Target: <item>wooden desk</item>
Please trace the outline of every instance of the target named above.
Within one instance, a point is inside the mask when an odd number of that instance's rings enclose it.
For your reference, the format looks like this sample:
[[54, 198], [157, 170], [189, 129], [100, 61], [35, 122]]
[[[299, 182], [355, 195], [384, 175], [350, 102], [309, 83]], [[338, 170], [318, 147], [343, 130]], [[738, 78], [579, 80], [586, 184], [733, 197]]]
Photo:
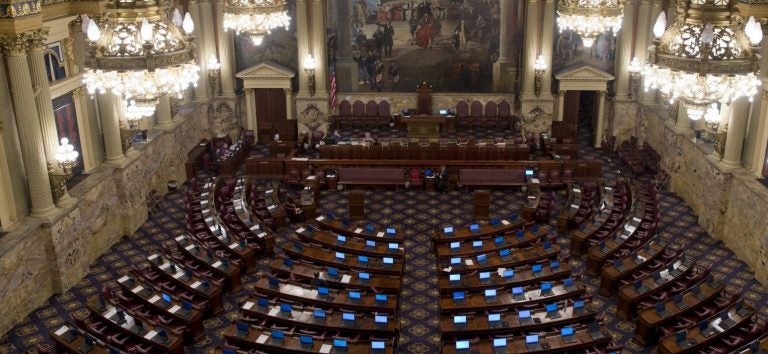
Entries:
[[296, 260], [301, 259], [320, 265], [324, 265], [341, 269], [351, 269], [375, 274], [396, 275], [401, 275], [404, 267], [402, 260], [395, 259], [391, 267], [383, 267], [383, 258], [375, 257], [369, 257], [369, 262], [359, 262], [358, 258], [353, 255], [348, 255], [343, 262], [335, 259], [335, 252], [327, 250], [309, 247], [304, 247], [296, 243], [289, 242], [282, 245], [283, 253]]
[[434, 242], [441, 243], [447, 243], [461, 241], [479, 240], [481, 239], [490, 238], [494, 236], [508, 233], [514, 231], [523, 227], [524, 221], [519, 218], [513, 220], [501, 219], [499, 224], [495, 225], [491, 225], [490, 223], [480, 225], [479, 230], [476, 232], [471, 231], [469, 227], [455, 227], [453, 234], [446, 234], [442, 228], [436, 232], [437, 238]]
[[[344, 243], [339, 242], [336, 235], [322, 231], [312, 231], [303, 227], [296, 230], [296, 234], [303, 240], [308, 243], [315, 243], [320, 244], [323, 248], [335, 250], [356, 255], [365, 255], [377, 257], [392, 257], [400, 259], [404, 256], [403, 244], [395, 242], [386, 242], [386, 240], [381, 240], [375, 241], [375, 247], [367, 247], [365, 239], [359, 239], [354, 236], [347, 237]], [[390, 243], [397, 245], [397, 248], [393, 250], [389, 249]]]
[[[237, 345], [239, 347], [250, 349], [264, 350], [270, 353], [320, 353], [324, 349], [332, 348], [333, 338], [328, 338], [324, 340], [314, 338], [312, 346], [303, 346], [300, 342], [299, 334], [291, 335], [287, 333], [281, 343], [273, 343], [271, 340], [271, 331], [267, 329], [261, 328], [254, 326], [250, 326], [248, 333], [243, 336], [238, 335], [236, 325], [232, 324], [222, 332], [223, 337], [230, 343]], [[350, 354], [367, 354], [371, 352], [371, 341], [349, 341], [345, 353]], [[390, 340], [386, 341], [386, 349], [380, 353], [392, 354], [394, 351]], [[333, 352], [333, 349], [327, 352]]]
[[[497, 252], [503, 249], [514, 249], [524, 247], [536, 242], [549, 233], [549, 227], [540, 227], [537, 232], [531, 232], [529, 229], [524, 232], [522, 237], [509, 233], [501, 236], [491, 237], [487, 239], [475, 239], [470, 242], [459, 242], [459, 249], [452, 249], [450, 243], [440, 243], [436, 245], [438, 259], [457, 257], [464, 257], [473, 256], [484, 253], [490, 253]], [[482, 247], [475, 247], [473, 242], [482, 242]], [[497, 244], [496, 239], [502, 237], [503, 242]]]
[[211, 305], [211, 312], [216, 314], [224, 311], [221, 285], [208, 280], [209, 286], [207, 287], [203, 285], [204, 278], [194, 275], [189, 277], [185, 275], [184, 267], [175, 264], [176, 272], [171, 266], [171, 262], [161, 257], [156, 253], [147, 257], [153, 270], [163, 275], [168, 280], [189, 292], [209, 301]]
[[367, 312], [371, 313], [378, 312], [392, 314], [396, 311], [397, 305], [397, 296], [387, 295], [387, 302], [379, 302], [375, 300], [373, 293], [367, 292], [361, 293], [361, 299], [356, 303], [349, 299], [348, 291], [332, 290], [329, 291], [329, 297], [325, 297], [319, 296], [316, 288], [307, 286], [303, 286], [286, 280], [280, 280], [280, 284], [276, 287], [269, 285], [267, 277], [263, 277], [254, 284], [254, 290], [261, 294], [268, 295], [273, 298], [287, 299], [301, 303], [323, 308], [350, 309], [357, 311]]
[[654, 307], [644, 309], [638, 312], [638, 319], [634, 336], [634, 339], [643, 345], [650, 345], [655, 344], [658, 339], [658, 327], [676, 320], [696, 310], [720, 296], [726, 286], [721, 283], [715, 283], [703, 282], [700, 287], [701, 293], [697, 298], [690, 290], [685, 292], [682, 297], [682, 302], [686, 306], [682, 308], [677, 306], [674, 300], [670, 298], [663, 302], [665, 313], [660, 315]]
[[[293, 274], [294, 277], [301, 281], [308, 283], [312, 281], [316, 272], [323, 277], [330, 288], [343, 289], [369, 289], [373, 287], [384, 293], [391, 294], [398, 294], [401, 286], [401, 279], [397, 276], [389, 276], [377, 274], [370, 274], [370, 279], [366, 281], [359, 278], [359, 272], [351, 272], [345, 273], [340, 271], [338, 276], [335, 277], [328, 275], [325, 268], [301, 262], [294, 262], [290, 268], [284, 265], [282, 260], [276, 259], [269, 264], [271, 271], [276, 274], [287, 275]], [[349, 278], [345, 279], [346, 274]]]
[[[588, 330], [578, 330], [574, 332], [574, 340], [567, 343], [563, 341], [559, 334], [540, 337], [539, 341], [542, 345], [542, 350], [538, 351], [527, 348], [524, 337], [513, 337], [508, 339], [507, 346], [507, 353], [533, 353], [537, 352], [544, 353], [571, 352], [578, 352], [578, 350], [588, 349], [594, 347], [601, 348], [607, 345], [613, 337], [601, 330], [598, 335], [592, 336]], [[482, 338], [479, 341], [471, 343], [471, 349], [480, 353], [493, 353], [494, 351], [492, 339]], [[444, 341], [442, 344], [442, 354], [456, 354], [456, 344], [452, 341]]]
[[185, 164], [186, 179], [188, 180], [196, 176], [197, 172], [201, 168], [203, 159], [203, 155], [209, 154], [210, 150], [210, 142], [206, 139], [202, 139], [198, 145], [188, 152], [187, 156], [187, 160]]
[[645, 277], [640, 280], [644, 289], [639, 290], [635, 288], [635, 284], [628, 284], [620, 288], [618, 301], [616, 315], [623, 319], [629, 319], [635, 316], [637, 304], [644, 298], [669, 288], [676, 280], [686, 276], [693, 270], [693, 262], [684, 262], [678, 259], [674, 264], [675, 268], [680, 273], [675, 276], [669, 273], [666, 268], [660, 271], [662, 282], [658, 284], [651, 275]]
[[555, 319], [547, 317], [547, 313], [542, 309], [531, 311], [531, 320], [522, 324], [516, 311], [501, 313], [502, 326], [490, 327], [487, 315], [468, 315], [466, 325], [460, 326], [453, 325], [454, 316], [441, 316], [440, 323], [441, 331], [443, 338], [455, 336], [464, 336], [491, 335], [497, 333], [502, 333], [506, 334], [515, 333], [521, 334], [527, 332], [541, 331], [542, 329], [560, 327], [570, 324], [592, 322], [595, 318], [598, 312], [590, 304], [576, 314], [571, 307], [564, 308], [560, 302], [559, 306], [560, 317]]
[[387, 324], [382, 326], [375, 324], [373, 315], [365, 314], [356, 314], [356, 323], [354, 327], [350, 327], [342, 323], [342, 315], [341, 311], [326, 312], [326, 317], [324, 321], [320, 322], [315, 322], [313, 314], [313, 309], [309, 307], [302, 309], [294, 308], [289, 316], [281, 315], [279, 305], [271, 305], [265, 308], [260, 307], [255, 301], [247, 301], [242, 306], [240, 310], [244, 317], [249, 318], [254, 318], [260, 321], [265, 320], [279, 325], [317, 330], [321, 332], [325, 331], [332, 332], [339, 332], [352, 335], [353, 336], [358, 334], [385, 337], [392, 337], [399, 329], [399, 323], [391, 317], [388, 318]]
[[353, 224], [345, 225], [343, 221], [337, 218], [333, 219], [329, 219], [324, 214], [314, 219], [317, 224], [320, 228], [332, 230], [334, 232], [349, 236], [352, 236], [364, 239], [373, 240], [379, 242], [383, 241], [390, 242], [397, 242], [402, 244], [404, 241], [404, 237], [402, 232], [391, 235], [387, 234], [382, 230], [374, 230], [372, 231], [366, 230], [362, 227]]
[[729, 316], [735, 323], [731, 327], [723, 328], [721, 319], [719, 318], [719, 314], [714, 316], [707, 320], [709, 323], [709, 328], [715, 329], [715, 333], [707, 337], [700, 332], [698, 326], [689, 327], [685, 330], [686, 334], [686, 341], [692, 341], [690, 346], [682, 349], [676, 340], [676, 334], [663, 337], [659, 340], [658, 353], [663, 354], [671, 354], [697, 352], [699, 348], [704, 348], [726, 336], [748, 322], [754, 314], [754, 310], [745, 308], [737, 310], [733, 307], [728, 310]]
[[[618, 290], [621, 280], [633, 274], [638, 270], [648, 266], [650, 264], [663, 256], [668, 245], [666, 242], [661, 242], [654, 240], [638, 251], [624, 257], [619, 260], [620, 268], [617, 268], [615, 263], [607, 264], [602, 270], [600, 286], [599, 291], [601, 295], [608, 297], [615, 295]], [[682, 251], [681, 249], [676, 249], [678, 253]]]
[[530, 265], [543, 260], [551, 260], [555, 259], [559, 256], [561, 249], [559, 245], [551, 245], [546, 249], [543, 244], [539, 244], [523, 249], [513, 249], [507, 257], [503, 257], [498, 253], [487, 254], [487, 259], [481, 263], [477, 257], [467, 258], [461, 258], [459, 265], [451, 264], [450, 260], [440, 263], [441, 269], [452, 267], [451, 273], [469, 273], [477, 271], [494, 271], [500, 268], [511, 268], [524, 265]]
[[[440, 136], [440, 126], [446, 122], [448, 118], [444, 118], [440, 116], [433, 116], [423, 115], [421, 116], [402, 117], [401, 122], [406, 125], [406, 128], [408, 133], [408, 137], [415, 138], [419, 138], [423, 137], [427, 138]], [[455, 118], [449, 118], [452, 120]]]
[[465, 299], [462, 303], [457, 303], [453, 300], [452, 295], [443, 295], [440, 300], [440, 305], [441, 313], [445, 314], [489, 311], [537, 306], [546, 303], [551, 303], [558, 300], [578, 298], [586, 292], [584, 285], [580, 283], [573, 285], [569, 291], [562, 283], [553, 286], [551, 290], [547, 294], [542, 294], [540, 288], [530, 288], [523, 294], [523, 298], [519, 300], [513, 298], [511, 291], [507, 289], [502, 289], [497, 292], [496, 300], [492, 302], [488, 302], [483, 293], [467, 295]]
[[166, 331], [167, 336], [167, 340], [161, 339], [157, 332], [159, 329], [148, 323], [143, 323], [143, 329], [137, 328], [135, 319], [127, 313], [124, 314], [125, 322], [119, 322], [117, 314], [118, 308], [108, 303], [101, 308], [98, 304], [98, 300], [92, 299], [85, 304], [92, 314], [101, 320], [105, 322], [111, 327], [130, 337], [133, 342], [138, 342], [146, 344], [162, 352], [176, 354], [180, 354], [184, 353], [182, 338], [170, 331]]
[[[50, 337], [54, 340], [57, 352], [75, 354], [80, 354], [84, 353], [80, 349], [85, 343], [85, 334], [74, 326], [70, 325], [62, 325], [62, 326], [50, 331], [49, 333]], [[113, 348], [99, 339], [91, 336], [94, 340], [94, 342], [88, 354], [109, 354]], [[73, 329], [78, 333], [74, 336], [71, 332]]]
[[568, 277], [571, 272], [571, 267], [566, 263], [562, 263], [558, 268], [552, 269], [549, 264], [542, 266], [542, 271], [534, 273], [531, 266], [520, 267], [514, 269], [514, 276], [506, 278], [502, 277], [497, 271], [491, 271], [491, 279], [487, 282], [481, 282], [478, 275], [474, 275], [470, 277], [464, 277], [465, 281], [459, 284], [451, 284], [447, 272], [441, 272], [438, 279], [438, 287], [441, 293], [450, 293], [454, 291], [481, 291], [488, 288], [510, 288], [515, 286], [519, 286], [540, 283], [541, 281], [563, 279]]
[[233, 292], [238, 293], [241, 289], [241, 274], [240, 267], [236, 264], [217, 256], [214, 251], [200, 246], [185, 235], [181, 235], [174, 238], [181, 252], [186, 255], [186, 258], [193, 260], [194, 263], [225, 280], [225, 284], [226, 288]]

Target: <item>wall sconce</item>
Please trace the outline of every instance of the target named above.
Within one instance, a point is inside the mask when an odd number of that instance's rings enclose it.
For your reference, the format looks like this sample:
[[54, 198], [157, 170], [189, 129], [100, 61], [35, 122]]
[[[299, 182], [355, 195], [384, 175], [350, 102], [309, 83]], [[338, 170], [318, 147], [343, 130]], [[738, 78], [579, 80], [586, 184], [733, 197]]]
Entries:
[[207, 66], [208, 70], [208, 75], [209, 85], [211, 92], [218, 96], [221, 95], [220, 87], [219, 86], [221, 65], [218, 61], [215, 55], [210, 55]]
[[312, 55], [308, 55], [304, 63], [304, 69], [308, 76], [308, 85], [310, 96], [313, 96], [315, 92], [315, 76], [316, 62]]
[[539, 55], [536, 59], [534, 63], [535, 85], [534, 89], [536, 97], [540, 97], [539, 96], [541, 92], [542, 80], [543, 76], [547, 69], [547, 65], [542, 55]]
[[629, 76], [630, 82], [630, 93], [632, 98], [637, 98], [638, 89], [641, 77], [642, 65], [636, 56], [631, 61], [628, 67]]

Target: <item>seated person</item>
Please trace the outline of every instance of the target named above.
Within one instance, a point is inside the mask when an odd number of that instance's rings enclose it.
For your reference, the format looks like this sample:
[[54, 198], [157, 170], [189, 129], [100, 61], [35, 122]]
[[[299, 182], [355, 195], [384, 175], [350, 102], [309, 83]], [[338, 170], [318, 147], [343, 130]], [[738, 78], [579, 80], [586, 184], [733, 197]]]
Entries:
[[374, 144], [376, 143], [376, 139], [372, 137], [370, 132], [365, 132], [365, 134], [363, 138], [362, 139], [363, 142], [369, 144]]
[[274, 141], [277, 142], [281, 142], [280, 134], [279, 133], [275, 133], [274, 137]]
[[338, 144], [341, 140], [342, 142], [342, 137], [338, 129], [337, 129], [333, 131], [333, 133], [328, 135], [325, 140], [327, 144]]

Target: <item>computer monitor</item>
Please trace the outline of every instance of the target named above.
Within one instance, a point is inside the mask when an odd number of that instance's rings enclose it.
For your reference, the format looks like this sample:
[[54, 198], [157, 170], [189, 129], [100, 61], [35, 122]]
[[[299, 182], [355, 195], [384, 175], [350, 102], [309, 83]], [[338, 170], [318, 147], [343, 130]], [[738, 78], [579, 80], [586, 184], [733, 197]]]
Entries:
[[493, 297], [495, 297], [497, 293], [496, 289], [486, 289], [484, 292], [486, 298]]
[[573, 286], [574, 284], [574, 279], [572, 278], [566, 278], [564, 281], [564, 286]]
[[166, 293], [162, 293], [162, 300], [167, 303], [171, 303], [172, 301], [171, 295]]
[[389, 243], [388, 245], [388, 249], [391, 250], [398, 250], [399, 248], [399, 244], [397, 243]]
[[440, 115], [443, 116], [447, 115], [448, 114], [448, 110], [444, 109], [440, 109], [439, 112]]
[[454, 318], [454, 324], [466, 324], [467, 322], [467, 316], [465, 315], [455, 315]]
[[355, 313], [345, 312], [342, 315], [342, 320], [347, 321], [354, 321], [355, 319]]
[[318, 294], [321, 295], [328, 295], [329, 293], [329, 289], [326, 287], [318, 287]]
[[383, 341], [372, 341], [371, 344], [371, 349], [374, 350], [382, 350], [386, 349], [386, 343]]
[[531, 317], [531, 313], [530, 310], [520, 310], [518, 314], [519, 319], [526, 319]]
[[326, 312], [322, 309], [314, 309], [313, 312], [313, 317], [316, 318], [325, 318], [326, 316]]
[[334, 339], [333, 342], [333, 347], [346, 349], [347, 347], [347, 340], [343, 339]]
[[380, 324], [387, 324], [388, 320], [387, 316], [386, 315], [382, 315], [376, 314], [374, 320], [375, 323]]
[[361, 299], [361, 293], [357, 291], [349, 291], [348, 295], [350, 299], [354, 300], [358, 300]]
[[257, 305], [260, 307], [267, 307], [269, 306], [269, 302], [267, 298], [259, 297], [257, 300]]
[[375, 296], [375, 300], [379, 302], [387, 302], [388, 298], [386, 294], [376, 294]]
[[528, 177], [533, 177], [534, 175], [534, 170], [530, 169], [526, 169], [525, 172], [525, 176]]
[[456, 291], [458, 292], [453, 292], [453, 300], [461, 300], [465, 299], [465, 293], [462, 291]]
[[505, 269], [502, 274], [504, 278], [509, 278], [514, 277], [514, 270], [512, 269]]
[[283, 340], [285, 336], [284, 332], [280, 330], [274, 329], [271, 330], [271, 335], [272, 339], [279, 340]]
[[338, 275], [338, 269], [332, 267], [328, 267], [327, 270], [327, 274], [332, 277], [337, 277]]
[[283, 312], [288, 312], [288, 313], [292, 312], [292, 305], [290, 304], [285, 303], [281, 303], [280, 306], [280, 311]]
[[366, 240], [366, 246], [369, 247], [375, 248], [376, 246], [376, 242], [373, 240]]
[[361, 263], [367, 263], [369, 260], [367, 256], [361, 255], [359, 256], [358, 257], [358, 262]]
[[490, 219], [489, 224], [494, 226], [500, 224], [501, 222], [501, 221], [499, 217], [495, 217]]
[[494, 338], [493, 341], [493, 347], [496, 348], [502, 348], [507, 346], [507, 339], [505, 338]]
[[343, 235], [337, 235], [337, 241], [340, 243], [345, 243], [346, 241], [346, 237]]
[[461, 262], [461, 258], [459, 257], [452, 257], [450, 260], [450, 264], [453, 265], [459, 265]]
[[508, 249], [502, 249], [499, 253], [501, 257], [508, 257], [510, 254], [510, 250]]
[[528, 344], [537, 344], [539, 341], [539, 336], [534, 334], [535, 335], [526, 335], [525, 340], [527, 345]]
[[552, 290], [552, 283], [550, 282], [542, 282], [541, 285], [541, 292], [547, 292]]
[[496, 244], [500, 244], [504, 243], [504, 238], [503, 236], [499, 236], [495, 238], [494, 241]]
[[585, 304], [584, 300], [575, 300], [573, 306], [574, 309], [580, 309], [584, 308]]
[[522, 286], [512, 287], [512, 294], [515, 295], [521, 295], [524, 293], [524, 289]]
[[475, 223], [471, 224], [470, 224], [469, 228], [471, 232], [478, 232], [479, 230], [479, 224]]
[[486, 280], [490, 279], [490, 272], [480, 272], [479, 275], [479, 279], [482, 280]]
[[447, 226], [449, 227], [444, 227], [444, 234], [449, 235], [453, 234], [454, 230], [455, 229], [451, 226]]
[[452, 282], [456, 282], [461, 280], [461, 275], [459, 274], [449, 274], [449, 281]]
[[484, 243], [480, 240], [476, 240], [478, 241], [473, 241], [472, 246], [475, 248], [482, 248], [483, 244]]
[[574, 335], [574, 328], [572, 327], [563, 327], [561, 330], [561, 336], [565, 337], [569, 336]]
[[460, 242], [451, 242], [450, 244], [450, 248], [453, 250], [459, 249], [460, 247]]
[[460, 341], [456, 341], [456, 350], [468, 350], [470, 347], [470, 342], [467, 340], [462, 340]]
[[558, 307], [557, 303], [546, 304], [546, 312], [554, 312], [558, 311]]
[[359, 279], [364, 280], [369, 280], [370, 278], [370, 274], [366, 272], [362, 272], [358, 274], [359, 278]]
[[395, 235], [396, 233], [396, 229], [394, 228], [386, 228], [386, 234], [391, 235]]
[[488, 315], [488, 321], [491, 322], [497, 322], [501, 320], [501, 314], [497, 313], [492, 313]]
[[383, 263], [386, 264], [390, 265], [394, 264], [394, 259], [391, 257], [383, 257]]
[[308, 335], [301, 335], [299, 336], [300, 342], [300, 344], [305, 345], [312, 345], [313, 343], [313, 337]]
[[342, 252], [335, 252], [335, 258], [343, 260], [344, 258], [345, 260], [345, 254]]
[[542, 265], [540, 264], [536, 264], [532, 266], [532, 272], [534, 273], [541, 272], [542, 270]]

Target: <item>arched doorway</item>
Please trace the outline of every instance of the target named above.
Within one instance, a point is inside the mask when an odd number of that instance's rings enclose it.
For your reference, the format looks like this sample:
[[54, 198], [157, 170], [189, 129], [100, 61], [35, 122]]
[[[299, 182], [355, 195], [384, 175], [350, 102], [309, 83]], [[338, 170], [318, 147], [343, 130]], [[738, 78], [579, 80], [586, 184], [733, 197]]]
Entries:
[[605, 99], [608, 81], [612, 81], [616, 77], [585, 64], [565, 68], [555, 75], [559, 86], [558, 105], [555, 120], [560, 121], [559, 125], [571, 126], [574, 131], [581, 120], [589, 119], [592, 129], [594, 146], [600, 148], [605, 127]]

